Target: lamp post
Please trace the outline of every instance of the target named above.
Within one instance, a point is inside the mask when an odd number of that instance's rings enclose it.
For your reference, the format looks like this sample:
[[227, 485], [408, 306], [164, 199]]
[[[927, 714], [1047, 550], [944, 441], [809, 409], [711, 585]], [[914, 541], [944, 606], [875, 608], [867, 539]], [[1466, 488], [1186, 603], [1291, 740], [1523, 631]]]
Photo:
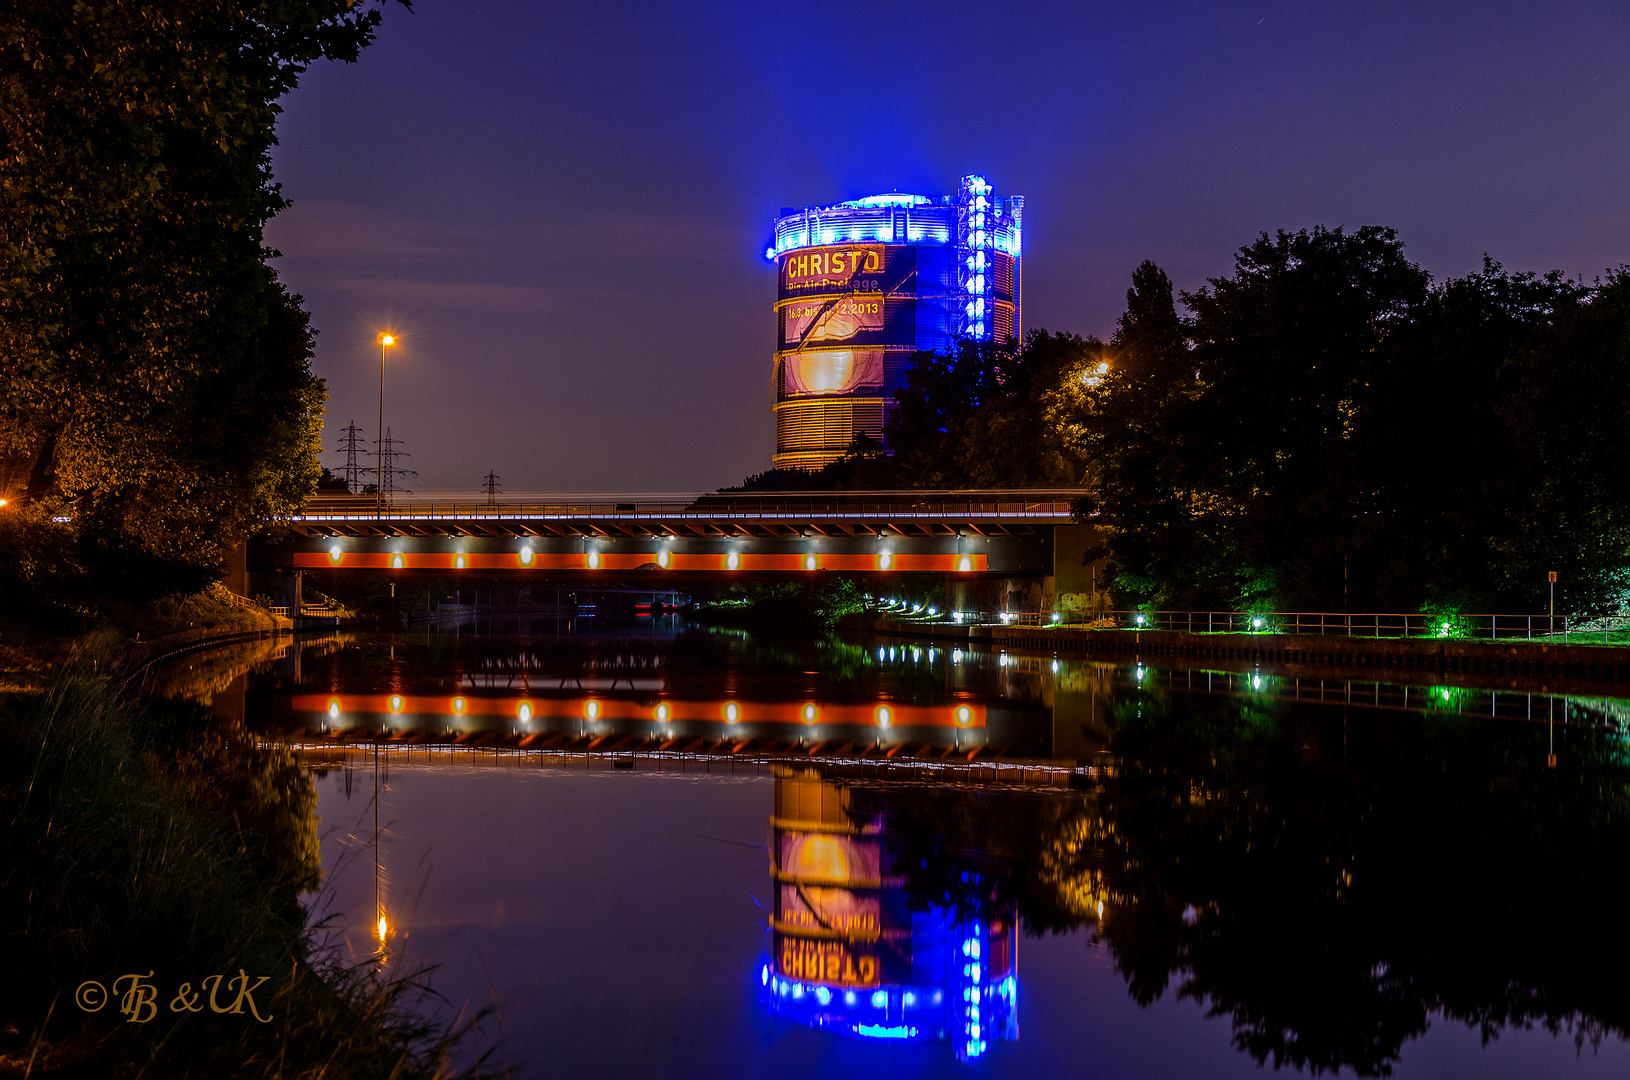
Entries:
[[383, 464], [383, 443], [384, 437], [383, 414], [383, 397], [386, 350], [396, 342], [394, 336], [388, 332], [380, 334], [381, 356], [379, 394], [379, 424], [376, 434], [376, 517], [382, 517], [385, 476]]

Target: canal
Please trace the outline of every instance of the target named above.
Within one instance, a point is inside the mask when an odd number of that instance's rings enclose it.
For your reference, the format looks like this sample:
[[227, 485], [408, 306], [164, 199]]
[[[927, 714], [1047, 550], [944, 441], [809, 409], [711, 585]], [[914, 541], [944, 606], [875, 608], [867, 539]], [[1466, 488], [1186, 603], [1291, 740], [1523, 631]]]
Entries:
[[301, 791], [285, 793], [293, 831], [323, 872], [306, 905], [346, 954], [428, 974], [447, 1018], [491, 1006], [486, 1043], [530, 1077], [1258, 1076], [1272, 1069], [1365, 1076], [1621, 1076], [1630, 1071], [1630, 766], [1629, 703], [1400, 684], [1317, 684], [1255, 667], [1182, 669], [870, 640], [780, 641], [669, 619], [492, 622], [390, 635], [340, 634], [192, 656], [164, 672], [159, 692], [190, 697], [298, 756]]

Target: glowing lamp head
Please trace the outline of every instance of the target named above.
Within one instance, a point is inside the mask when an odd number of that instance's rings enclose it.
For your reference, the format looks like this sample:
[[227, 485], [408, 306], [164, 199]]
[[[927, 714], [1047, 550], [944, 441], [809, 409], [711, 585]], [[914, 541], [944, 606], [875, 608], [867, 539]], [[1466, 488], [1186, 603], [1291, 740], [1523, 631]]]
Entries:
[[959, 706], [956, 711], [957, 723], [961, 726], [967, 727], [972, 722], [972, 709], [967, 706]]
[[376, 928], [379, 940], [382, 942], [386, 940], [388, 927], [386, 918], [382, 913], [377, 920]]
[[657, 563], [662, 569], [667, 569], [670, 564], [670, 551], [663, 550], [658, 553], [657, 559]]
[[404, 567], [404, 563], [402, 555], [396, 553], [392, 558], [392, 568], [399, 569]]
[[522, 548], [520, 552], [520, 562], [524, 565], [531, 565], [534, 553], [531, 547], [527, 546]]
[[517, 713], [518, 719], [523, 722], [529, 722], [532, 716], [532, 708], [529, 703], [523, 702], [518, 706]]
[[598, 569], [600, 565], [600, 554], [596, 551], [590, 551], [587, 556], [587, 564], [590, 569]]
[[818, 713], [816, 706], [813, 704], [807, 704], [803, 707], [802, 716], [805, 723], [813, 723], [817, 719]]
[[466, 560], [464, 554], [458, 554], [455, 558], [455, 564], [456, 568], [463, 569], [466, 565]]
[[383, 346], [393, 346], [396, 342], [395, 336], [389, 333], [382, 334], [380, 339]]
[[585, 705], [584, 709], [585, 717], [590, 720], [594, 720], [598, 718], [600, 714], [600, 704], [596, 701], [590, 700]]
[[885, 728], [889, 727], [892, 721], [892, 713], [889, 707], [885, 706], [880, 706], [876, 711], [876, 717], [877, 723], [880, 728]]
[[739, 568], [740, 562], [740, 557], [738, 553], [734, 552], [730, 552], [726, 558], [726, 565], [728, 569], [735, 570]]
[[338, 701], [334, 700], [329, 703], [327, 713], [330, 718], [338, 718], [340, 714], [340, 705]]
[[342, 548], [338, 545], [333, 545], [329, 551], [329, 556], [332, 562], [339, 562], [342, 556]]
[[727, 722], [734, 723], [738, 721], [740, 714], [739, 706], [732, 701], [725, 706], [724, 713]]
[[887, 571], [892, 566], [892, 553], [885, 551], [878, 555], [878, 569]]
[[466, 698], [462, 697], [455, 697], [452, 702], [453, 709], [456, 714], [463, 714], [467, 707], [467, 703]]
[[656, 719], [660, 722], [665, 723], [670, 719], [671, 713], [670, 706], [666, 703], [662, 703], [657, 706], [655, 713]]
[[812, 571], [817, 568], [817, 558], [812, 554], [806, 556], [804, 561], [805, 569]]
[[964, 555], [959, 558], [957, 567], [959, 572], [970, 572], [973, 567], [971, 557]]
[[399, 713], [402, 711], [404, 700], [400, 695], [393, 695], [390, 700], [390, 708], [393, 713]]

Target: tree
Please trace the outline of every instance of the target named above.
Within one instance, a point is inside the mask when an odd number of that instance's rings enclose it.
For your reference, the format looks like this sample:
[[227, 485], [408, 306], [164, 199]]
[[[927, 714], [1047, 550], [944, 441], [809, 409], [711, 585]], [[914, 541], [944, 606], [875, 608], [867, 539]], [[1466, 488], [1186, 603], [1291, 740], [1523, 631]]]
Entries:
[[0, 15], [0, 258], [0, 481], [26, 504], [32, 544], [48, 543], [52, 517], [73, 519], [63, 540], [79, 543], [91, 568], [141, 570], [113, 575], [139, 593], [198, 585], [214, 571], [224, 550], [264, 522], [292, 512], [315, 485], [323, 385], [310, 371], [313, 337], [305, 311], [264, 263], [263, 226], [284, 205], [268, 163], [279, 100], [317, 59], [354, 60], [372, 35], [380, 11], [343, 0], [264, 0], [204, 7], [176, 2], [20, 0]]
[[1565, 610], [1623, 609], [1630, 594], [1630, 450], [1623, 436], [1626, 415], [1630, 417], [1630, 270], [1621, 270], [1589, 292], [1553, 277], [1525, 283], [1549, 294], [1544, 333], [1532, 334], [1501, 370], [1497, 409], [1507, 450], [1497, 494], [1501, 528], [1493, 541], [1493, 584], [1506, 595], [1538, 600], [1550, 569], [1562, 573]]
[[[1186, 323], [1167, 313], [1160, 299], [1164, 277], [1153, 267], [1140, 268], [1119, 337], [1132, 357], [1128, 372], [1110, 383], [1110, 396], [1123, 396], [1094, 427], [1105, 459], [1099, 514], [1114, 534], [1116, 588], [1129, 598], [1205, 606], [1281, 607], [1321, 601], [1339, 590], [1344, 538], [1350, 531], [1352, 494], [1341, 481], [1352, 472], [1354, 413], [1376, 371], [1381, 345], [1408, 322], [1426, 297], [1430, 278], [1406, 257], [1393, 230], [1367, 226], [1348, 234], [1339, 228], [1264, 235], [1237, 254], [1234, 274], [1181, 297], [1193, 315]], [[1130, 436], [1120, 440], [1115, 423], [1125, 424]]]

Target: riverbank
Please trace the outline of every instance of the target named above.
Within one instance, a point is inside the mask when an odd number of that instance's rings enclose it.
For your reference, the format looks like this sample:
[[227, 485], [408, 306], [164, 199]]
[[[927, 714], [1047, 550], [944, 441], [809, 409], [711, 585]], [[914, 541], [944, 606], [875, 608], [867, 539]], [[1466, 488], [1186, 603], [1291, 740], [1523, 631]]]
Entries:
[[[72, 642], [42, 634], [35, 642], [7, 641], [6, 660], [14, 673], [0, 699], [0, 945], [14, 977], [0, 987], [0, 1075], [57, 1076], [436, 1077], [480, 1074], [484, 1062], [461, 1050], [484, 1014], [452, 1027], [425, 1019], [421, 972], [402, 969], [388, 957], [343, 956], [326, 926], [309, 926], [301, 898], [320, 887], [315, 787], [290, 749], [268, 745], [195, 704], [137, 698], [162, 664], [193, 651], [275, 638], [289, 632], [289, 620], [206, 596], [146, 620], [133, 632], [109, 625]], [[212, 1007], [206, 983], [214, 975], [217, 999]]]
[[75, 662], [89, 663], [97, 673], [134, 672], [169, 654], [223, 642], [292, 632], [294, 622], [247, 603], [218, 587], [188, 596], [164, 599], [143, 607], [104, 604], [93, 619], [76, 626], [49, 625], [36, 621], [0, 617], [0, 695], [44, 693], [61, 670]]
[[1554, 640], [1501, 642], [1450, 638], [1371, 638], [1270, 634], [1194, 634], [1178, 631], [1144, 631], [1066, 627], [975, 626], [883, 619], [872, 628], [879, 635], [966, 642], [1019, 649], [1088, 655], [1262, 664], [1274, 665], [1286, 674], [1331, 678], [1403, 678], [1407, 673], [1438, 677], [1474, 677], [1479, 684], [1544, 693], [1562, 682], [1587, 692], [1630, 693], [1630, 647], [1559, 643]]

